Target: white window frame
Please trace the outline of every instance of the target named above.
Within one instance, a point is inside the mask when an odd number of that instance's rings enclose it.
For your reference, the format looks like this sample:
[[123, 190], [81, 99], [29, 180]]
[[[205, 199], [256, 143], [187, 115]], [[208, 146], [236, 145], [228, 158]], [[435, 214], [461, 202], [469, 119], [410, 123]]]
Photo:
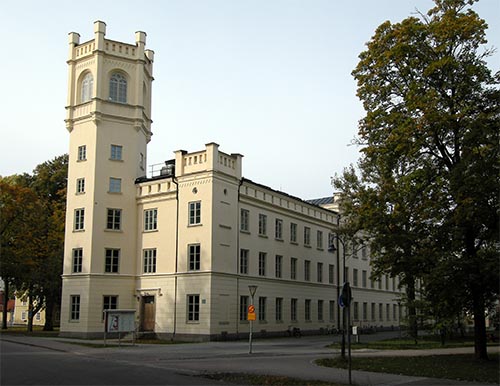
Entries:
[[200, 225], [201, 223], [201, 201], [193, 201], [188, 203], [188, 224], [189, 226], [193, 226]]
[[150, 273], [156, 273], [156, 269], [157, 249], [155, 248], [148, 248], [143, 250], [143, 273], [147, 274]]
[[82, 272], [83, 258], [83, 248], [79, 247], [81, 248], [73, 248], [72, 251], [72, 273], [80, 273]]
[[80, 103], [85, 103], [91, 100], [93, 96], [93, 76], [91, 72], [87, 72], [84, 76], [81, 83], [81, 96], [80, 94], [81, 99]]
[[107, 273], [112, 273], [114, 274], [119, 273], [119, 269], [121, 250], [117, 248], [105, 248], [105, 263], [104, 272]]
[[188, 245], [188, 270], [191, 271], [199, 271], [201, 268], [201, 246], [198, 242], [197, 244], [192, 244]]
[[108, 192], [111, 193], [120, 193], [122, 192], [121, 187], [122, 178], [111, 177], [109, 179], [109, 188]]
[[81, 194], [85, 193], [85, 178], [78, 178], [76, 181], [76, 194]]
[[74, 231], [83, 231], [85, 228], [85, 209], [83, 208], [78, 208], [74, 210]]
[[240, 249], [240, 268], [239, 270], [240, 274], [248, 274], [249, 262], [249, 250], [247, 249], [242, 249], [244, 248]]
[[78, 145], [77, 160], [78, 161], [86, 161], [86, 145], [80, 145], [79, 147]]
[[123, 159], [123, 147], [122, 145], [112, 144], [110, 146], [110, 160], [117, 161], [122, 161]]
[[186, 299], [187, 305], [186, 309], [187, 311], [187, 322], [190, 323], [198, 323], [200, 319], [200, 295], [198, 294], [189, 294], [185, 296], [187, 296], [187, 301]]
[[125, 76], [119, 72], [115, 72], [111, 74], [109, 84], [109, 100], [113, 102], [122, 103], [127, 103], [127, 80]]
[[122, 209], [112, 208], [107, 208], [106, 226], [106, 230], [110, 230], [119, 231], [121, 230], [122, 216]]
[[79, 321], [80, 319], [80, 312], [81, 300], [80, 295], [70, 295], [70, 311], [69, 320], [72, 321]]
[[267, 215], [263, 214], [259, 214], [259, 236], [266, 236], [267, 234]]
[[240, 216], [240, 230], [244, 232], [249, 232], [249, 219], [250, 213], [249, 215], [249, 210], [245, 209], [241, 209]]
[[144, 219], [144, 231], [156, 231], [158, 228], [158, 209], [156, 208], [152, 208], [150, 209], [146, 209], [145, 208], [143, 217]]

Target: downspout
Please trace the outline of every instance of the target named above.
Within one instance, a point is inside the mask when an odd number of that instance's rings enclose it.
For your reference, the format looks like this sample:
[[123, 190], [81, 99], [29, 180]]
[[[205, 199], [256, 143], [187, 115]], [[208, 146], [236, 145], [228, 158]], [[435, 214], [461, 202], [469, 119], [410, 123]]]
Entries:
[[[341, 218], [340, 212], [337, 217], [337, 230], [336, 234], [337, 234], [336, 240], [337, 260], [337, 304], [338, 311], [337, 326], [337, 331], [340, 331], [341, 327], [341, 321], [340, 323], [341, 315], [341, 309], [339, 301], [340, 297], [340, 245], [339, 240], [338, 233], [340, 226], [340, 216]], [[345, 270], [344, 266], [343, 269]]]
[[239, 313], [241, 305], [240, 306], [239, 285], [239, 281], [240, 275], [239, 270], [240, 258], [239, 260], [240, 252], [240, 228], [241, 224], [240, 223], [241, 218], [240, 211], [241, 213], [239, 202], [240, 204], [240, 198], [241, 194], [240, 190], [243, 183], [243, 178], [241, 178], [238, 185], [237, 206], [236, 214], [237, 218], [237, 226], [236, 230], [237, 234], [236, 233], [237, 238], [236, 243], [236, 284], [236, 298], [237, 296], [236, 302], [237, 306], [236, 313], [236, 334], [238, 337], [239, 331]]
[[179, 236], [179, 185], [175, 176], [175, 174], [172, 178], [172, 182], [176, 185], [176, 223], [175, 230], [176, 234], [175, 241], [175, 265], [174, 288], [174, 312], [173, 331], [172, 340], [174, 340], [176, 334], [177, 312], [177, 297], [178, 279], [177, 275], [178, 269], [178, 258]]

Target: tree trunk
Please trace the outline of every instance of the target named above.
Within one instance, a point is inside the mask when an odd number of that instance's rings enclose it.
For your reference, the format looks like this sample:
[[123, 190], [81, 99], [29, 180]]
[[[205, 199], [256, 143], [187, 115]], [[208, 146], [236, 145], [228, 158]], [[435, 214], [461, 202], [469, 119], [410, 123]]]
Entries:
[[406, 292], [407, 297], [408, 317], [409, 331], [411, 338], [412, 336], [417, 344], [418, 336], [418, 326], [416, 314], [415, 299], [415, 281], [412, 277], [407, 281]]
[[33, 319], [34, 315], [33, 310], [33, 300], [31, 294], [28, 297], [28, 319], [27, 332], [32, 332], [33, 330]]
[[488, 360], [487, 347], [486, 329], [485, 316], [485, 310], [484, 301], [481, 294], [476, 292], [478, 290], [473, 288], [473, 301], [474, 323], [474, 336], [475, 358], [481, 360]]
[[46, 331], [53, 331], [53, 319], [54, 303], [51, 299], [47, 299], [46, 301], [45, 316], [45, 322], [43, 330]]
[[8, 328], [7, 326], [8, 308], [7, 310], [8, 305], [9, 295], [9, 279], [5, 277], [4, 284], [4, 292], [3, 305], [2, 326], [2, 330], [6, 330]]

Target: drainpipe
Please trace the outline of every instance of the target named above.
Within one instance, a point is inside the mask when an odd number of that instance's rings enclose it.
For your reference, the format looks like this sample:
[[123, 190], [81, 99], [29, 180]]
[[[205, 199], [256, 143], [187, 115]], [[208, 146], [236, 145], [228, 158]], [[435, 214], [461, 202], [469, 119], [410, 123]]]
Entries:
[[237, 219], [236, 224], [237, 222], [236, 234], [237, 238], [236, 243], [236, 269], [237, 267], [236, 276], [236, 286], [237, 284], [236, 293], [236, 298], [237, 296], [236, 302], [237, 306], [236, 315], [236, 333], [238, 337], [239, 331], [239, 311], [241, 306], [239, 302], [240, 302], [239, 289], [239, 266], [240, 244], [240, 217], [241, 219], [240, 210], [240, 205], [239, 207], [241, 191], [240, 190], [243, 183], [243, 178], [241, 178], [239, 182], [238, 188], [237, 203], [237, 209], [236, 213]]
[[176, 223], [175, 230], [176, 234], [175, 241], [175, 266], [174, 289], [174, 314], [173, 331], [172, 340], [174, 340], [176, 334], [177, 312], [177, 297], [178, 279], [177, 275], [178, 269], [178, 257], [179, 235], [179, 185], [175, 176], [175, 174], [172, 178], [172, 182], [176, 185]]

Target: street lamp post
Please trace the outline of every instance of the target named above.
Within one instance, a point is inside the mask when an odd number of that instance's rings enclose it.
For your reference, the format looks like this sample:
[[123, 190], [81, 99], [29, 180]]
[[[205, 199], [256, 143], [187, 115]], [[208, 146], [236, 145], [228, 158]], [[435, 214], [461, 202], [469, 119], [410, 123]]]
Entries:
[[253, 322], [255, 319], [254, 297], [255, 294], [258, 287], [258, 286], [254, 285], [250, 285], [248, 286], [251, 298], [251, 303], [248, 310], [249, 330], [249, 354], [252, 354], [252, 344], [253, 326]]
[[[342, 244], [342, 248], [343, 266], [342, 264], [343, 272], [343, 283], [347, 282], [346, 281], [346, 272], [345, 268], [346, 254], [346, 250], [344, 241], [337, 235], [336, 236], [337, 247], [332, 243], [329, 247], [329, 251], [333, 252], [337, 250], [337, 289], [338, 319], [338, 325], [340, 330], [340, 295], [339, 273], [340, 269], [339, 260], [340, 256], [340, 252], [338, 247], [339, 243]], [[345, 328], [346, 330], [345, 324], [346, 320], [345, 319], [346, 315], [344, 310], [342, 310], [342, 330], [341, 351], [341, 355], [345, 360], [345, 349], [346, 345], [345, 338]]]

